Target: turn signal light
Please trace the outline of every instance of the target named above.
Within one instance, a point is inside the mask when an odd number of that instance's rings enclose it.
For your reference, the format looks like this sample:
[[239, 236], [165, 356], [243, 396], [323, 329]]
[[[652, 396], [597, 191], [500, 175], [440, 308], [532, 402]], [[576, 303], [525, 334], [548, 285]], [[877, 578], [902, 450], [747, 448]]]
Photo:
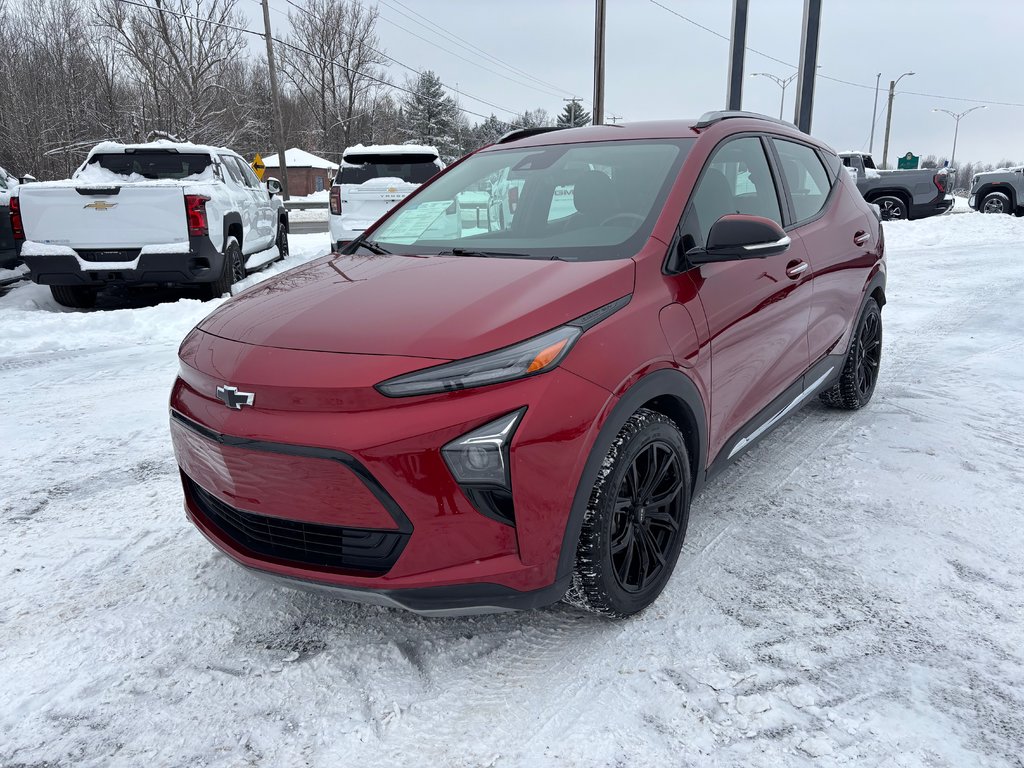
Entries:
[[201, 237], [209, 235], [208, 220], [205, 205], [211, 198], [201, 195], [184, 195], [188, 230], [189, 237]]

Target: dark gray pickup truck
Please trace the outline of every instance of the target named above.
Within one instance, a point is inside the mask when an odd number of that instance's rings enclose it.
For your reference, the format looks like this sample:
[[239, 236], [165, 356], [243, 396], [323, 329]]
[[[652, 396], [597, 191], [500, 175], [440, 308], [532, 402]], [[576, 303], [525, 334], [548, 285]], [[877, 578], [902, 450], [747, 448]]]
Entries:
[[11, 226], [9, 211], [9, 198], [18, 181], [9, 176], [4, 169], [0, 166], [0, 269], [11, 268], [17, 264], [18, 256]]
[[844, 165], [856, 173], [856, 185], [866, 201], [878, 205], [883, 220], [919, 219], [947, 212], [953, 205], [952, 191], [956, 173], [947, 169], [890, 170], [877, 170], [870, 154], [855, 152], [839, 153]]
[[1024, 215], [1024, 167], [1014, 167], [976, 174], [973, 178], [970, 190], [969, 205], [976, 210], [986, 213], [999, 213]]

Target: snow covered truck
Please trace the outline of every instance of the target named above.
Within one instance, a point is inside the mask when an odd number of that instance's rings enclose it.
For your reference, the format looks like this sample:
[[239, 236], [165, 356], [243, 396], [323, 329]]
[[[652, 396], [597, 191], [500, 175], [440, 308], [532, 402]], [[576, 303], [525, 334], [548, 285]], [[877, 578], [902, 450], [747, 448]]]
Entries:
[[276, 179], [261, 183], [244, 159], [229, 149], [160, 140], [152, 143], [129, 145], [105, 142], [96, 146], [69, 180], [21, 185], [11, 199], [11, 219], [16, 237], [22, 241], [20, 252], [34, 282], [49, 285], [55, 300], [66, 307], [92, 307], [100, 290], [110, 284], [199, 284], [206, 298], [221, 296], [250, 272], [288, 255], [288, 218]]

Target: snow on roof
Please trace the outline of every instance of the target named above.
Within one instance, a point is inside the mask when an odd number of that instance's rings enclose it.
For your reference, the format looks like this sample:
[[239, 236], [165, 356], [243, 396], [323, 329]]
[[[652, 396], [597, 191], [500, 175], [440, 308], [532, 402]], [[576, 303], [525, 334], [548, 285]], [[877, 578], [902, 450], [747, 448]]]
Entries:
[[[328, 169], [338, 169], [338, 164], [330, 161], [298, 148], [291, 148], [286, 150], [285, 155], [288, 167], [304, 167]], [[278, 153], [263, 158], [263, 162], [266, 167], [279, 167]]]
[[437, 148], [432, 146], [411, 144], [395, 145], [373, 145], [365, 146], [360, 143], [354, 146], [346, 148], [343, 153], [343, 158], [352, 155], [379, 154], [430, 154], [436, 156], [440, 156]]
[[99, 153], [110, 154], [123, 154], [127, 150], [164, 149], [175, 149], [179, 152], [186, 153], [216, 153], [229, 152], [233, 154], [237, 154], [232, 150], [222, 147], [195, 144], [186, 142], [176, 142], [164, 139], [160, 139], [152, 142], [136, 144], [124, 144], [110, 141], [100, 142], [90, 151], [89, 156]]

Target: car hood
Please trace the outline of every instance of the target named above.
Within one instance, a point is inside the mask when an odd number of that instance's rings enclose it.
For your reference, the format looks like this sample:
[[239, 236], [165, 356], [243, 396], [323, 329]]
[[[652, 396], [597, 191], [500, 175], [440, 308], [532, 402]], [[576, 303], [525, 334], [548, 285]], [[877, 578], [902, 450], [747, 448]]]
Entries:
[[512, 344], [560, 325], [633, 291], [634, 263], [631, 259], [589, 262], [570, 262], [508, 258], [349, 255], [326, 257], [267, 280], [229, 300], [200, 324], [201, 331], [248, 344], [290, 349], [344, 353], [412, 356], [447, 360], [468, 357]]

